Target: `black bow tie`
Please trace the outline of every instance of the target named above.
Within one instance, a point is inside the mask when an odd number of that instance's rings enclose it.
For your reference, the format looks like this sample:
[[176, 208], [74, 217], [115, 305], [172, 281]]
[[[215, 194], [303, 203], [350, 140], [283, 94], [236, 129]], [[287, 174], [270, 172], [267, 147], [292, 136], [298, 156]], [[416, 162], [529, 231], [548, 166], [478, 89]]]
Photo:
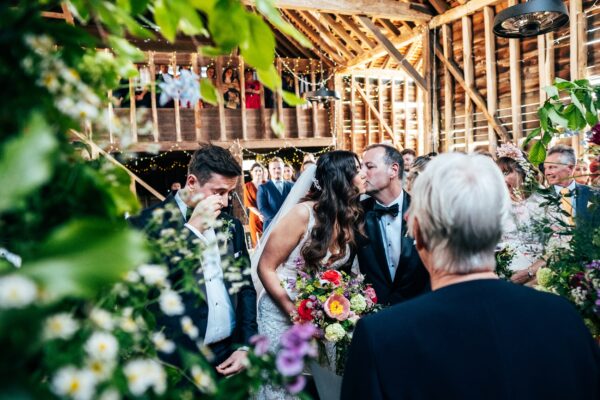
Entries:
[[379, 218], [380, 217], [384, 215], [389, 214], [394, 217], [397, 217], [399, 213], [399, 207], [398, 203], [396, 203], [388, 207], [383, 206], [377, 203], [376, 203], [373, 209], [373, 210]]

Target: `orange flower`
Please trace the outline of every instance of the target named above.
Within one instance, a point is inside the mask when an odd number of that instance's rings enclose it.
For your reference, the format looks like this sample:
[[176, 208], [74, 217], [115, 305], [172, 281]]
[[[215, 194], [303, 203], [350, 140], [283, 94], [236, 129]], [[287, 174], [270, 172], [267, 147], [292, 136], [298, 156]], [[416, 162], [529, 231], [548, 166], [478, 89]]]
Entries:
[[327, 270], [321, 275], [321, 279], [332, 283], [336, 286], [339, 286], [341, 282], [342, 278], [342, 277], [341, 273], [335, 270]]
[[347, 319], [349, 315], [350, 311], [350, 302], [343, 295], [337, 294], [332, 294], [326, 301], [324, 304], [324, 309], [326, 314], [330, 317], [339, 321], [343, 321]]

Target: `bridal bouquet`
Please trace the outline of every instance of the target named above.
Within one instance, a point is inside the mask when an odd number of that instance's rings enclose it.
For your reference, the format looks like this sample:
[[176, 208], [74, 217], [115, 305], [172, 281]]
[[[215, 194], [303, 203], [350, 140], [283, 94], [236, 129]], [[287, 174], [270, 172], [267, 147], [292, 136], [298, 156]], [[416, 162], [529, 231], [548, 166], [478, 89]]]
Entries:
[[332, 344], [335, 348], [335, 368], [338, 373], [342, 372], [346, 353], [352, 338], [354, 328], [358, 320], [363, 316], [377, 310], [377, 298], [373, 288], [365, 284], [363, 274], [350, 275], [340, 271], [329, 269], [315, 274], [309, 274], [304, 271], [299, 271], [299, 276], [291, 285], [291, 289], [297, 293], [295, 303], [296, 307], [292, 315], [293, 323], [304, 323], [309, 322], [317, 326], [321, 332], [321, 340], [324, 345]]

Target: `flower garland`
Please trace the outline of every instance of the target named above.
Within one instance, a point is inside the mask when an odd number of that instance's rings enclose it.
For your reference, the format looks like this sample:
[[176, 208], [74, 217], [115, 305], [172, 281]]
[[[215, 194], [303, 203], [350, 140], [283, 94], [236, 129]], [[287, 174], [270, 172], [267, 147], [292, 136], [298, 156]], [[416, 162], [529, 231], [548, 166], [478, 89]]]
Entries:
[[530, 163], [527, 159], [522, 151], [518, 147], [511, 143], [505, 143], [498, 147], [496, 153], [499, 158], [506, 157], [515, 160], [524, 172], [525, 173], [524, 186], [526, 188], [534, 188], [537, 184], [537, 174]]

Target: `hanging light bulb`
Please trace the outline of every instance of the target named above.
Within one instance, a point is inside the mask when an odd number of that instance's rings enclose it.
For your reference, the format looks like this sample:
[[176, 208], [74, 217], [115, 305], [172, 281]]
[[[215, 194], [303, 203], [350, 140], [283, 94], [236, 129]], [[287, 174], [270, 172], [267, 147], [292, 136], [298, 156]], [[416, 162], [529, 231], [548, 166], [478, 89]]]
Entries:
[[329, 100], [339, 100], [340, 98], [339, 94], [334, 90], [330, 90], [325, 87], [325, 82], [323, 79], [323, 66], [321, 60], [320, 65], [320, 70], [321, 80], [318, 85], [321, 86], [317, 90], [306, 92], [306, 98], [311, 102], [319, 102], [317, 103], [325, 102]]
[[569, 18], [565, 4], [560, 0], [530, 0], [529, 2], [515, 5], [504, 10], [495, 17], [493, 31], [498, 36], [508, 38], [524, 38], [544, 34], [558, 29], [569, 21]]

